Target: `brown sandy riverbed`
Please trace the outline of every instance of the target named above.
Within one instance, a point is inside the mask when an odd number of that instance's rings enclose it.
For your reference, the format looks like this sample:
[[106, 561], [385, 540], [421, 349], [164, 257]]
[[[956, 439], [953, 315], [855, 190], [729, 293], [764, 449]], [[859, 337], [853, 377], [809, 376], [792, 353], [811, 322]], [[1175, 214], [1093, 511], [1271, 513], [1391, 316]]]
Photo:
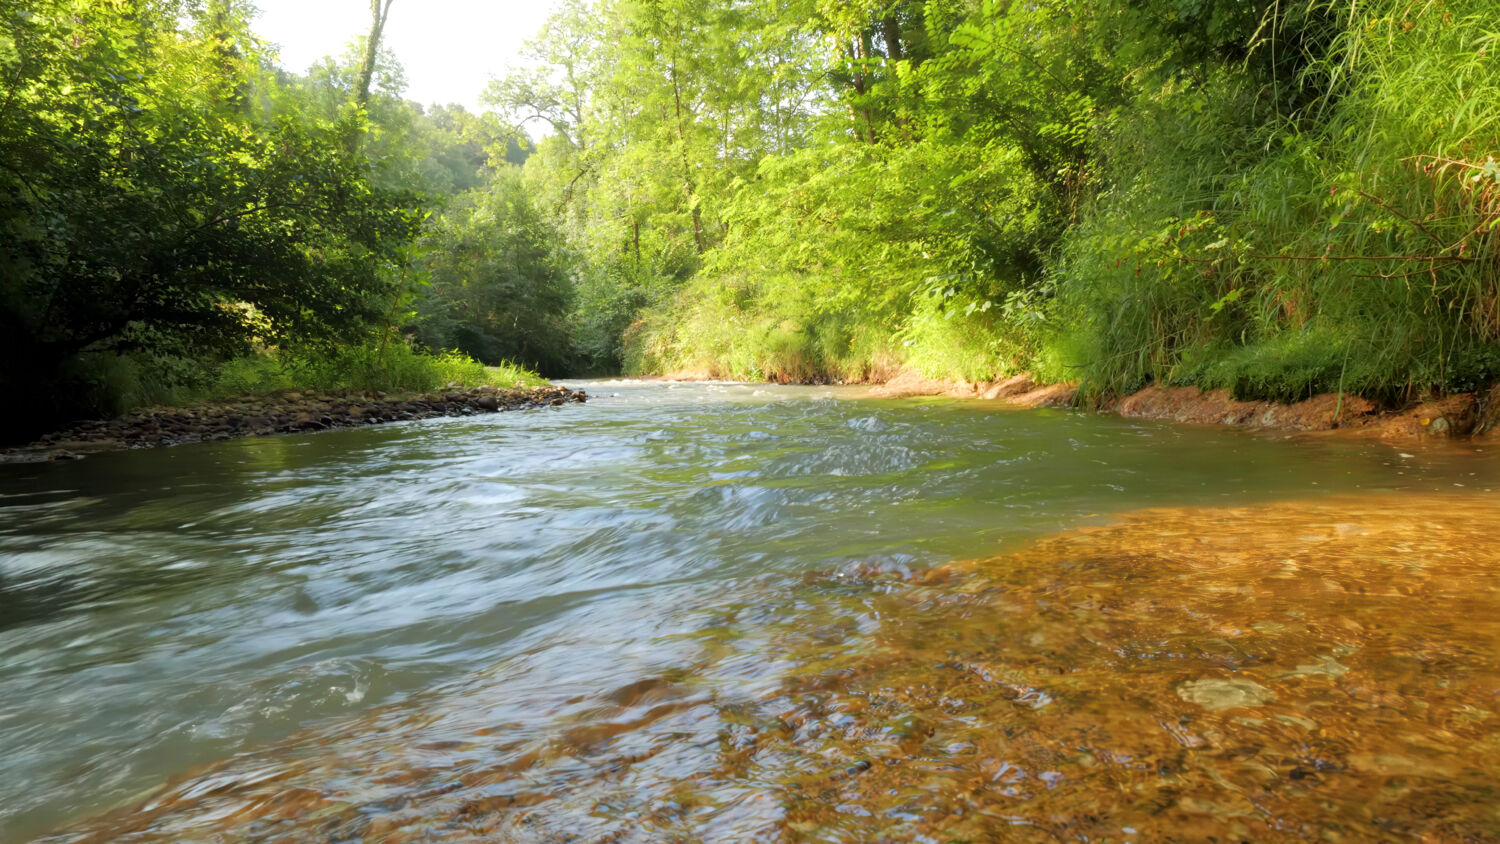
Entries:
[[1248, 841], [1500, 840], [1494, 785], [1500, 772], [1493, 721], [1499, 680], [1500, 549], [1490, 534], [1500, 511], [1493, 495], [1335, 497], [1232, 508], [1157, 508], [1053, 536], [1006, 555], [914, 574], [852, 566], [746, 594], [736, 611], [687, 612], [660, 646], [677, 649], [675, 667], [609, 689], [571, 690], [567, 665], [520, 657], [445, 690], [312, 728], [285, 741], [214, 765], [48, 841], [303, 840], [456, 841]]

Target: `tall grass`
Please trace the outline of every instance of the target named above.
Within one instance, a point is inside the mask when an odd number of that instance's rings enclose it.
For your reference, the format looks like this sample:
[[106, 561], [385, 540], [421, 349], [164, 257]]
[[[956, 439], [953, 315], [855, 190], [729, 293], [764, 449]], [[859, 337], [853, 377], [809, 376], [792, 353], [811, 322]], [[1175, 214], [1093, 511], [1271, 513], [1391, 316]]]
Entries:
[[1300, 112], [1269, 123], [1246, 118], [1254, 91], [1231, 78], [1143, 105], [1111, 146], [1119, 187], [1065, 244], [1054, 331], [1040, 360], [1050, 376], [1075, 374], [1094, 392], [1123, 392], [1150, 380], [1230, 388], [1242, 396], [1290, 399], [1320, 391], [1345, 390], [1399, 399], [1438, 389], [1469, 389], [1500, 376], [1500, 258], [1495, 231], [1500, 219], [1499, 81], [1492, 4], [1476, 0], [1412, 3], [1395, 0], [1355, 0], [1338, 5], [1346, 26], [1327, 51], [1289, 83], [1323, 92]]
[[805, 383], [831, 380], [853, 383], [883, 381], [906, 368], [928, 377], [979, 381], [1016, 371], [1024, 357], [1016, 342], [1020, 334], [1004, 321], [1001, 310], [932, 295], [911, 297], [905, 318], [885, 318], [878, 310], [845, 305], [832, 306], [816, 293], [828, 287], [814, 279], [774, 278], [754, 282], [742, 277], [729, 279], [702, 277], [683, 293], [674, 310], [649, 316], [626, 335], [627, 367], [634, 372], [695, 372], [728, 379]]
[[198, 398], [215, 399], [290, 391], [334, 392], [339, 391], [381, 391], [395, 394], [429, 392], [451, 385], [467, 388], [483, 385], [504, 387], [531, 386], [546, 383], [539, 376], [513, 364], [489, 367], [453, 350], [434, 355], [420, 352], [403, 342], [378, 343], [332, 350], [303, 350], [273, 351], [228, 361], [208, 386], [197, 393]]
[[671, 310], [650, 315], [626, 336], [626, 364], [629, 371], [700, 372], [719, 378], [797, 383], [819, 380], [863, 381], [892, 358], [889, 339], [870, 329], [855, 312], [823, 308], [812, 294], [819, 286], [784, 277], [769, 277], [753, 280], [741, 275], [726, 277], [700, 276], [680, 295]]

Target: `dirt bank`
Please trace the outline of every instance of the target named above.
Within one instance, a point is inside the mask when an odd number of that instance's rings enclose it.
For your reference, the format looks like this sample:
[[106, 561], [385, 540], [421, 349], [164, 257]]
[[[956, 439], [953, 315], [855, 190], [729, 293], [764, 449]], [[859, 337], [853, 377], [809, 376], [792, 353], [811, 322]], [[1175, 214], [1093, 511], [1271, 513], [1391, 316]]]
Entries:
[[888, 381], [871, 387], [872, 395], [887, 398], [901, 398], [927, 396], [942, 396], [1002, 401], [1010, 405], [1029, 408], [1070, 406], [1074, 403], [1077, 393], [1077, 386], [1069, 384], [1042, 385], [1023, 374], [999, 381], [982, 382], [950, 381], [931, 379], [909, 371], [903, 371]]
[[562, 405], [587, 400], [586, 392], [553, 386], [506, 390], [487, 386], [471, 389], [450, 388], [439, 393], [394, 397], [381, 393], [305, 394], [296, 392], [223, 401], [192, 406], [151, 408], [118, 419], [83, 422], [16, 449], [0, 450], [0, 463], [75, 459], [91, 453], [173, 445], [191, 442], [352, 427], [446, 416], [459, 416]]
[[[1348, 394], [1322, 394], [1293, 404], [1235, 400], [1228, 390], [1203, 391], [1196, 388], [1152, 386], [1120, 399], [1102, 404], [1096, 409], [1129, 418], [1167, 420], [1184, 423], [1233, 425], [1255, 428], [1301, 432], [1334, 430], [1384, 438], [1405, 439], [1429, 437], [1448, 438], [1488, 436], [1497, 428], [1496, 408], [1500, 406], [1500, 385], [1484, 393], [1455, 394], [1398, 409], [1384, 408], [1364, 398]], [[1026, 374], [995, 382], [942, 381], [904, 372], [887, 382], [871, 387], [871, 394], [882, 397], [944, 396], [995, 401], [1018, 407], [1059, 407], [1075, 405], [1079, 396], [1076, 384], [1039, 384]]]
[[1128, 418], [1167, 419], [1184, 422], [1228, 424], [1293, 431], [1342, 431], [1388, 438], [1410, 438], [1429, 437], [1452, 438], [1488, 435], [1494, 423], [1488, 414], [1494, 394], [1456, 394], [1398, 409], [1383, 408], [1366, 399], [1354, 395], [1322, 394], [1294, 404], [1237, 401], [1225, 390], [1205, 392], [1192, 388], [1149, 387], [1114, 404], [1110, 410]]

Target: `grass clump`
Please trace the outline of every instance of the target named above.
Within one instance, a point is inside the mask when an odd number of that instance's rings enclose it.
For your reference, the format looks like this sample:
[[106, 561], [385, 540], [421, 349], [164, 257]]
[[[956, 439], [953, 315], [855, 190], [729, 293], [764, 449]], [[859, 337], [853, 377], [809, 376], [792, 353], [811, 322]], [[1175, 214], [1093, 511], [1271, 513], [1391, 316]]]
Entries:
[[1493, 378], [1500, 351], [1500, 254], [1494, 234], [1500, 219], [1500, 168], [1495, 159], [1500, 113], [1480, 105], [1500, 98], [1489, 4], [1463, 0], [1421, 5], [1376, 0], [1344, 4], [1347, 26], [1286, 85], [1322, 93], [1274, 121], [1256, 115], [1255, 99], [1266, 93], [1229, 74], [1191, 94], [1155, 98], [1141, 104], [1112, 141], [1115, 189], [1102, 195], [1097, 213], [1066, 236], [1060, 255], [1062, 283], [1045, 360], [1052, 376], [1072, 372], [1093, 393], [1124, 393], [1149, 381], [1229, 388], [1242, 398], [1291, 400], [1340, 389], [1398, 402], [1436, 391], [1473, 389]]
[[199, 398], [216, 399], [290, 391], [314, 392], [377, 391], [400, 394], [436, 391], [451, 384], [466, 388], [488, 385], [507, 388], [538, 386], [547, 382], [536, 374], [511, 363], [488, 367], [455, 350], [434, 354], [418, 351], [402, 341], [327, 350], [275, 350], [232, 360], [222, 367], [215, 378], [199, 392]]

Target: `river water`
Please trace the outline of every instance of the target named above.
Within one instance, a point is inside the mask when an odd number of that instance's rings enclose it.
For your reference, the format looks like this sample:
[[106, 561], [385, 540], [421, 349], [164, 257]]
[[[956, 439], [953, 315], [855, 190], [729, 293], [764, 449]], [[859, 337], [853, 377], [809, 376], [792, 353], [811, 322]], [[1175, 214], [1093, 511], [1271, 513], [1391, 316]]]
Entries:
[[1439, 839], [1500, 840], [1500, 748], [1491, 711], [1500, 706], [1499, 460], [1483, 446], [1412, 446], [1334, 437], [1287, 437], [950, 400], [871, 400], [854, 388], [596, 382], [585, 406], [98, 455], [76, 463], [0, 467], [0, 840], [994, 840], [1351, 840], [1433, 834]]

